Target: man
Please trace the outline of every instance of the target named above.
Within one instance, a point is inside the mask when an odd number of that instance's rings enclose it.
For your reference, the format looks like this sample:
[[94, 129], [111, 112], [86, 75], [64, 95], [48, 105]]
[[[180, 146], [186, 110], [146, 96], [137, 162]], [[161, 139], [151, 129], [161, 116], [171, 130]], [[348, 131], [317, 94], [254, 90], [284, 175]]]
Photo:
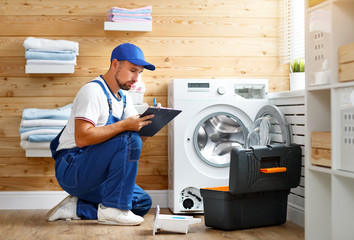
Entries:
[[147, 138], [138, 136], [137, 131], [151, 122], [152, 115], [140, 118], [128, 94], [124, 94], [122, 90], [129, 90], [138, 78], [145, 68], [149, 70], [155, 70], [155, 66], [145, 61], [144, 55], [140, 48], [132, 44], [125, 43], [118, 46], [112, 51], [110, 68], [105, 74], [84, 85], [77, 94], [74, 100], [71, 115], [65, 128], [51, 143], [52, 156], [56, 161], [55, 168], [57, 180], [61, 187], [70, 194], [70, 195], [48, 212], [46, 217], [47, 221], [53, 221], [61, 219], [98, 219], [98, 224], [127, 225], [139, 225], [143, 220], [143, 216], [150, 210], [152, 201], [150, 197], [145, 191], [135, 184], [142, 143]]

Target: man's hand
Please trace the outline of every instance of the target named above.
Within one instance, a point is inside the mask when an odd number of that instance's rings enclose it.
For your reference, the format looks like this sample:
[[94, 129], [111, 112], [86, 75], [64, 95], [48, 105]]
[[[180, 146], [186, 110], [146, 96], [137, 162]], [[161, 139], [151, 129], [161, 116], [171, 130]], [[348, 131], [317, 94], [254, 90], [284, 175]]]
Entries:
[[143, 127], [151, 123], [151, 120], [149, 120], [155, 116], [152, 113], [151, 115], [143, 116], [145, 117], [133, 116], [128, 118], [121, 121], [124, 121], [124, 124], [126, 128], [126, 130], [131, 131], [138, 131]]

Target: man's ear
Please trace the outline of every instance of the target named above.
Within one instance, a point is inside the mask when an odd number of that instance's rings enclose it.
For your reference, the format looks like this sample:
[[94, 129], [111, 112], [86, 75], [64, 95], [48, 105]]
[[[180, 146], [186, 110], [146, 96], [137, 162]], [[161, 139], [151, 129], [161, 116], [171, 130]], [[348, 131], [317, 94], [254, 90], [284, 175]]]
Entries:
[[117, 59], [113, 59], [111, 63], [111, 67], [115, 68], [116, 69], [120, 69], [122, 68], [125, 61], [118, 61]]
[[113, 59], [111, 62], [111, 67], [116, 68], [118, 68], [119, 64], [120, 64], [118, 60], [117, 59]]

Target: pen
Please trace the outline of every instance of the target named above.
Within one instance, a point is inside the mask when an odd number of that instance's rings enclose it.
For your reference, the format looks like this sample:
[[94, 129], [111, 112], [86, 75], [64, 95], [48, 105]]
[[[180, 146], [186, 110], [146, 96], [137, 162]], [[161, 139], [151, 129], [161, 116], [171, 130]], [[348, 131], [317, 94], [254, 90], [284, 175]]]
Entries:
[[155, 107], [157, 107], [157, 103], [156, 98], [153, 98], [153, 103]]

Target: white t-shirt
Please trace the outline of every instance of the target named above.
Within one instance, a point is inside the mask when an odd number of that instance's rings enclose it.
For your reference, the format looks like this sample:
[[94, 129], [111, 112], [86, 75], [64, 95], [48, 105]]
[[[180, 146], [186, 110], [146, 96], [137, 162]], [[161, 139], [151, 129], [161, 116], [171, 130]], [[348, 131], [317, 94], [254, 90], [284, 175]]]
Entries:
[[[101, 87], [98, 83], [92, 82], [84, 85], [77, 94], [74, 100], [72, 110], [66, 126], [59, 140], [59, 145], [57, 150], [72, 148], [77, 147], [75, 140], [75, 119], [79, 118], [90, 122], [97, 127], [103, 126], [107, 124], [109, 113], [109, 108], [106, 95]], [[112, 114], [119, 119], [125, 119], [129, 117], [138, 115], [138, 114], [127, 91], [121, 90], [126, 97], [126, 106], [124, 110], [124, 114], [122, 117], [123, 105], [123, 97], [119, 100], [111, 91], [101, 76], [93, 80], [97, 80], [102, 82], [110, 96], [112, 103]]]

